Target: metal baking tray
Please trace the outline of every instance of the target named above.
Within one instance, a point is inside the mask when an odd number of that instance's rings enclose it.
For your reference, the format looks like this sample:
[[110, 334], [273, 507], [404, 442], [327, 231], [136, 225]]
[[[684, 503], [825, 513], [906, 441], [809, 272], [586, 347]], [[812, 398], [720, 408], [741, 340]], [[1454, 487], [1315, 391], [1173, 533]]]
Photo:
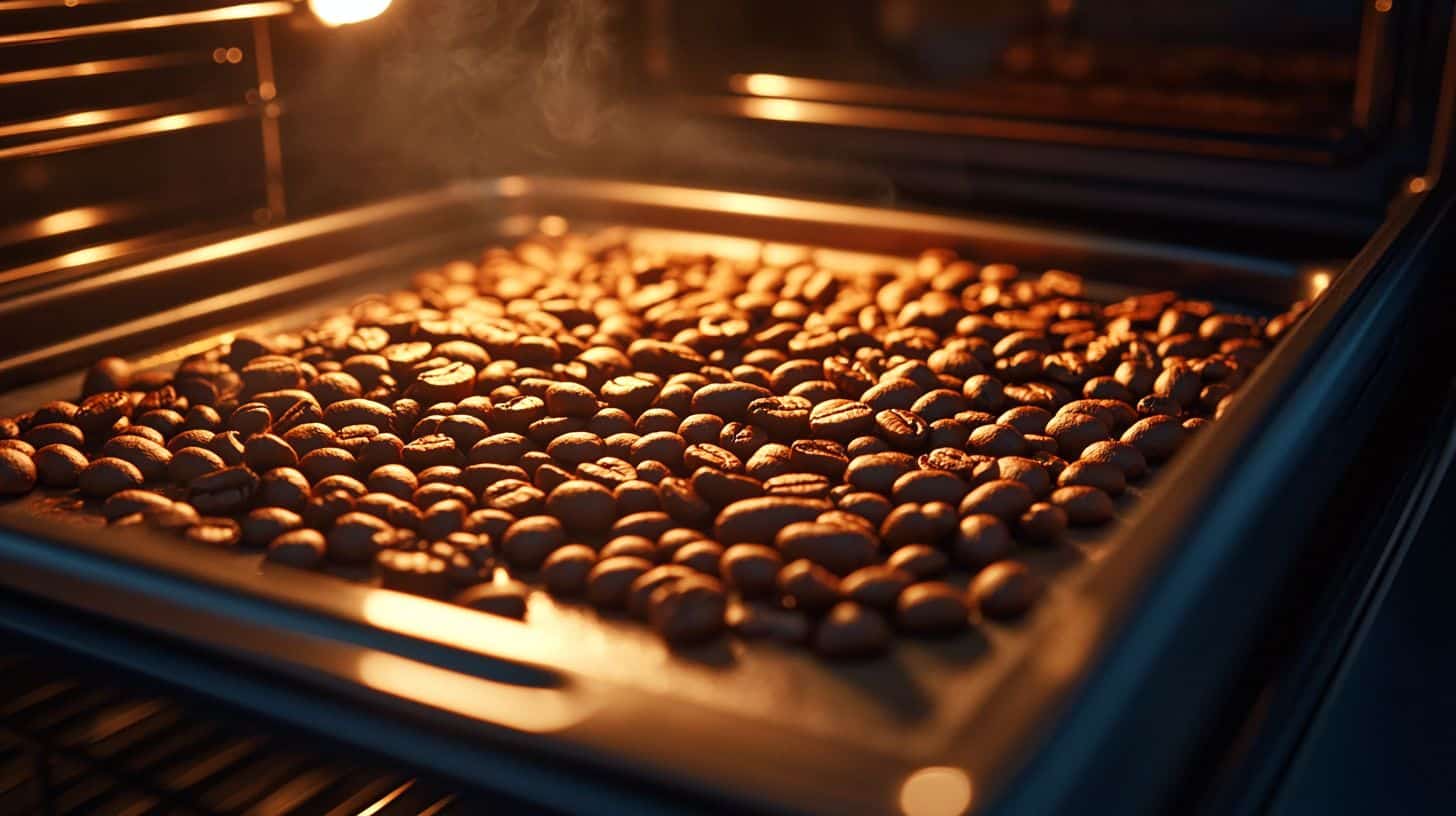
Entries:
[[[637, 807], [664, 790], [694, 803], [793, 812], [902, 812], [964, 796], [972, 809], [990, 806], [1027, 763], [1122, 632], [1133, 608], [1150, 594], [1234, 469], [1251, 456], [1297, 454], [1299, 433], [1277, 452], [1245, 447], [1298, 405], [1290, 390], [1312, 371], [1381, 252], [1335, 277], [1329, 292], [1262, 366], [1229, 416], [1199, 436], [1144, 489], [1119, 522], [1036, 564], [1057, 576], [1041, 606], [1026, 620], [942, 642], [901, 641], [887, 658], [863, 664], [831, 664], [803, 651], [725, 640], [695, 649], [672, 651], [643, 627], [533, 595], [527, 622], [518, 623], [423, 598], [259, 563], [258, 556], [212, 551], [142, 530], [105, 528], [50, 511], [46, 496], [0, 505], [0, 586], [20, 595], [185, 646], [193, 674], [139, 664], [134, 667], [443, 773], [565, 809]], [[206, 280], [228, 287], [157, 314], [110, 326], [0, 362], [0, 382], [19, 383], [76, 366], [99, 353], [129, 352], [142, 366], [167, 364], [244, 326], [292, 326], [365, 293], [398, 285], [419, 268], [566, 223], [578, 231], [612, 225], [633, 241], [770, 257], [814, 252], [828, 266], [894, 262], [927, 247], [949, 246], [972, 258], [1076, 270], [1104, 297], [1145, 288], [1172, 288], [1251, 309], [1277, 309], [1331, 281], [1328, 269], [1310, 276], [1285, 263], [994, 221], [717, 191], [607, 181], [510, 177], [470, 183], [237, 238], [88, 278], [10, 310], [72, 306], [75, 324], [121, 289], [161, 291]], [[0, 398], [0, 413], [15, 413], [47, 399], [74, 397], [79, 373], [13, 387]], [[318, 704], [285, 706], [286, 694], [208, 680], [212, 660], [251, 669]], [[108, 638], [74, 627], [62, 639], [105, 656]], [[45, 629], [36, 616], [16, 614], [4, 625], [33, 634]], [[1238, 554], [1215, 543], [1205, 544], [1204, 561]]]

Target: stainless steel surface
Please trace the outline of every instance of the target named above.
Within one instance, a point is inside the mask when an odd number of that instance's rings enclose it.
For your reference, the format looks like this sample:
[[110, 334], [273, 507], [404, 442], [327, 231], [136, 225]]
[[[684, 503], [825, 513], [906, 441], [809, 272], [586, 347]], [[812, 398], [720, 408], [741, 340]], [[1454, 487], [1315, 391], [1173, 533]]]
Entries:
[[[45, 498], [0, 506], [0, 585], [143, 627], [377, 704], [438, 718], [481, 739], [618, 766], [680, 786], [730, 786], [743, 797], [830, 811], [892, 809], [901, 787], [919, 769], [945, 765], [971, 777], [977, 791], [992, 788], [1026, 748], [1036, 716], [990, 740], [998, 700], [1009, 684], [1036, 684], [1053, 699], [1084, 671], [1109, 625], [1107, 598], [1086, 594], [1087, 581], [1120, 552], [1136, 522], [1197, 481], [1185, 456], [1152, 482], [1126, 522], [1035, 560], [1057, 578], [1043, 606], [1022, 625], [988, 627], [946, 642], [903, 642], [889, 658], [862, 665], [830, 665], [805, 652], [727, 642], [675, 653], [642, 627], [535, 595], [524, 625], [418, 597], [259, 564], [256, 555], [215, 552], [138, 530], [105, 529], [44, 511]], [[275, 276], [177, 313], [111, 329], [0, 366], [0, 371], [34, 371], [52, 361], [139, 342], [162, 345], [142, 362], [157, 365], [218, 340], [217, 327], [260, 319], [241, 310], [254, 303], [290, 302], [266, 320], [288, 326], [357, 295], [399, 282], [420, 263], [525, 234], [550, 215], [584, 228], [618, 223], [629, 240], [751, 255], [802, 255], [804, 241], [823, 247], [816, 259], [834, 266], [889, 262], [929, 246], [953, 246], [972, 258], [1062, 267], [1089, 274], [1107, 296], [1146, 286], [1174, 287], [1248, 306], [1276, 307], [1307, 293], [1294, 267], [1267, 261], [991, 221], [713, 191], [625, 183], [515, 177], [453, 186], [440, 192], [240, 238], [76, 283], [102, 293], [117, 285], [208, 273], [235, 263], [277, 270]], [[75, 375], [11, 391], [0, 399], [0, 414], [75, 392]], [[419, 228], [420, 244], [396, 255], [365, 242], [343, 244], [338, 237], [363, 227], [381, 238], [397, 234], [390, 226]], [[288, 258], [311, 246], [334, 258], [330, 264], [289, 266]], [[1204, 451], [1222, 444], [1217, 425], [1195, 447]]]

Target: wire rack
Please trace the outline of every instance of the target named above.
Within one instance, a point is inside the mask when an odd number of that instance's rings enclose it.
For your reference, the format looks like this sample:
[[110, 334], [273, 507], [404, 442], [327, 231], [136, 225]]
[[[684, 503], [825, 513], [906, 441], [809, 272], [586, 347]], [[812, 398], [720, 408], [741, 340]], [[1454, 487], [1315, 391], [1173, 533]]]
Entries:
[[291, 737], [248, 726], [204, 710], [204, 706], [97, 680], [42, 655], [0, 652], [0, 816], [43, 814], [189, 814], [373, 816], [541, 812], [493, 797], [488, 801], [397, 769], [381, 769]]

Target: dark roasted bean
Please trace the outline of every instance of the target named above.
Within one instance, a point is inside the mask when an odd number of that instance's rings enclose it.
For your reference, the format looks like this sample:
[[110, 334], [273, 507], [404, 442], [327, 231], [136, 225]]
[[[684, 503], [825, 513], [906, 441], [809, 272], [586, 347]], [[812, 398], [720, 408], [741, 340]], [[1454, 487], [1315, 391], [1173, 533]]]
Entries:
[[587, 599], [593, 606], [606, 609], [620, 609], [626, 607], [631, 589], [635, 581], [653, 567], [652, 562], [642, 558], [629, 556], [603, 558], [590, 571], [587, 578], [586, 593]]
[[1010, 620], [1022, 616], [1036, 603], [1043, 591], [1043, 581], [1020, 563], [1012, 561], [1000, 561], [981, 570], [972, 581], [969, 590], [971, 602], [984, 618], [999, 620]]
[[911, 585], [900, 592], [896, 604], [896, 622], [901, 629], [914, 634], [935, 635], [953, 634], [967, 628], [969, 609], [963, 594], [946, 583], [933, 581]]
[[169, 506], [174, 502], [164, 496], [149, 491], [136, 489], [127, 489], [112, 494], [103, 502], [102, 513], [109, 520], [114, 520], [124, 516], [143, 512], [155, 508]]
[[196, 523], [186, 529], [185, 537], [191, 542], [226, 549], [237, 547], [241, 541], [241, 531], [238, 523], [231, 518], [213, 517], [202, 517]]
[[1114, 513], [1114, 506], [1109, 496], [1104, 492], [1094, 487], [1082, 485], [1059, 488], [1051, 494], [1050, 502], [1065, 512], [1069, 522], [1074, 525], [1087, 526], [1101, 524], [1111, 519]]
[[743, 638], [753, 640], [762, 639], [787, 644], [799, 644], [807, 640], [811, 629], [808, 617], [800, 612], [782, 609], [763, 603], [730, 603], [725, 614], [725, 624], [736, 634]]
[[835, 604], [840, 596], [839, 581], [830, 571], [805, 559], [789, 563], [780, 570], [776, 578], [776, 586], [786, 603], [796, 609], [811, 613], [822, 611]]
[[1068, 523], [1067, 515], [1061, 508], [1046, 502], [1037, 502], [1017, 519], [1016, 528], [1018, 538], [1029, 543], [1041, 545], [1054, 545], [1061, 541], [1065, 533]]
[[649, 621], [664, 639], [673, 644], [690, 644], [708, 640], [722, 631], [725, 625], [726, 595], [716, 579], [706, 576], [694, 576], [659, 586], [649, 598]]
[[1158, 415], [1144, 418], [1133, 424], [1123, 435], [1121, 441], [1131, 444], [1141, 452], [1148, 462], [1161, 462], [1172, 456], [1185, 440], [1187, 433], [1175, 417]]
[[[122, 490], [139, 487], [145, 482], [141, 472], [129, 462], [111, 457], [103, 457], [93, 461], [82, 469], [77, 478], [77, 485], [82, 495], [94, 498], [104, 498]], [[9, 477], [12, 485], [27, 479], [32, 487], [35, 479], [35, 470], [29, 458], [16, 454], [18, 459], [24, 459], [24, 465], [15, 464], [14, 475]], [[0, 451], [0, 455], [9, 460], [14, 451]]]
[[[88, 460], [80, 450], [68, 445], [51, 445], [38, 449], [32, 456], [35, 473], [35, 481], [44, 486], [68, 488], [76, 485], [80, 472], [86, 467]], [[12, 483], [18, 485], [24, 482], [23, 477]], [[19, 492], [26, 492], [31, 488], [27, 488]], [[0, 451], [0, 456], [4, 455], [5, 451]], [[0, 489], [0, 493], [7, 492]]]
[[568, 544], [554, 551], [543, 562], [541, 570], [542, 579], [549, 592], [556, 596], [572, 597], [582, 594], [586, 588], [588, 575], [597, 562], [597, 554], [591, 548], [581, 544]]
[[869, 607], [884, 610], [892, 610], [901, 592], [913, 582], [912, 576], [895, 568], [884, 565], [873, 565], [857, 569], [842, 580], [840, 588], [842, 594], [845, 598]]
[[845, 601], [835, 605], [817, 627], [813, 637], [813, 644], [816, 651], [824, 656], [837, 659], [865, 658], [876, 656], [887, 650], [891, 639], [891, 631], [883, 616], [876, 612], [852, 601]]
[[609, 489], [597, 483], [584, 480], [566, 480], [548, 494], [545, 501], [546, 512], [560, 520], [568, 531], [590, 534], [602, 533], [609, 529], [617, 517], [615, 497]]

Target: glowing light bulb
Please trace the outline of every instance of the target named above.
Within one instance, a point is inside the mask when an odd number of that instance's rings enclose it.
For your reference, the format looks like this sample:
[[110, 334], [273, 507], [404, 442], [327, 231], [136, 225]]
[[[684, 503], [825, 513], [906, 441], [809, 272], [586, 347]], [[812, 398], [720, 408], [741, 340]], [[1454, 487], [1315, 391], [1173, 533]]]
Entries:
[[391, 0], [309, 0], [309, 7], [318, 19], [326, 25], [335, 27], [362, 22], [378, 16], [389, 7]]

